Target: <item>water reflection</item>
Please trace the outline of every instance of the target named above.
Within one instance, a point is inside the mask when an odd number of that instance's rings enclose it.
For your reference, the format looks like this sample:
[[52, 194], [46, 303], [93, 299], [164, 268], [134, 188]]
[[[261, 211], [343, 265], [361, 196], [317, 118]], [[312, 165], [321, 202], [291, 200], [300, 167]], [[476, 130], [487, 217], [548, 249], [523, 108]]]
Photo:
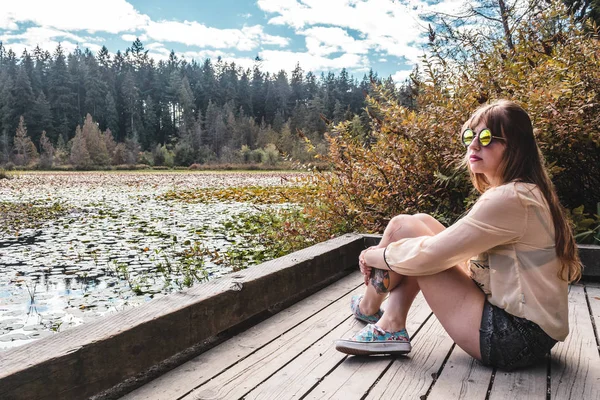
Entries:
[[[7, 201], [27, 201], [39, 199], [51, 199], [68, 205], [74, 212], [49, 222], [40, 229], [20, 232], [19, 236], [0, 239], [0, 350], [29, 342], [34, 339], [67, 329], [106, 314], [136, 306], [162, 295], [166, 286], [165, 273], [159, 270], [159, 263], [164, 268], [177, 254], [196, 241], [220, 252], [238, 240], [227, 232], [216, 232], [212, 228], [242, 213], [258, 212], [251, 204], [194, 204], [157, 200], [157, 196], [165, 190], [177, 187], [186, 187], [248, 185], [247, 182], [232, 175], [210, 176], [210, 183], [203, 182], [207, 177], [178, 176], [166, 186], [158, 182], [162, 177], [154, 175], [144, 184], [129, 176], [86, 175], [80, 182], [76, 173], [64, 182], [60, 176], [40, 179], [23, 176], [23, 180], [32, 179], [30, 183], [21, 183], [12, 195], [8, 193]], [[206, 268], [211, 276], [218, 276], [229, 271], [207, 261]], [[263, 181], [279, 185], [281, 176], [270, 176]], [[138, 284], [143, 291], [156, 294], [138, 295], [131, 289]], [[117, 269], [124, 264], [128, 277]], [[257, 176], [251, 176], [252, 183], [256, 184]]]

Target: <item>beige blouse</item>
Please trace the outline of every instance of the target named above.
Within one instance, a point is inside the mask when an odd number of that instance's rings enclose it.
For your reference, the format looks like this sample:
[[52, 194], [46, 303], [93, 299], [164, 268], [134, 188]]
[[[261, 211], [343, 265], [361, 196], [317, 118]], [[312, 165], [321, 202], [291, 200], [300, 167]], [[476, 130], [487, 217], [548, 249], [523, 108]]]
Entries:
[[568, 334], [568, 283], [558, 277], [561, 264], [555, 253], [553, 221], [549, 209], [541, 191], [533, 184], [514, 182], [487, 190], [479, 199], [467, 215], [437, 235], [403, 239], [390, 244], [386, 252], [386, 259], [393, 270], [406, 276], [418, 276], [435, 274], [457, 265], [468, 263], [472, 278], [486, 294], [489, 302], [513, 315], [535, 322], [550, 336], [556, 340], [563, 341]]

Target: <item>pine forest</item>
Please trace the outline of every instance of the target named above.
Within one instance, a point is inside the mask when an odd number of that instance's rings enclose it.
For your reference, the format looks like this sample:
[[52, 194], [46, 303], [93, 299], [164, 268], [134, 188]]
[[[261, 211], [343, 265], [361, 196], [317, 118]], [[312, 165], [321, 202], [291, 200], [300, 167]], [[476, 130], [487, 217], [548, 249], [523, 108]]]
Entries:
[[263, 71], [260, 59], [256, 59], [253, 68], [244, 69], [221, 59], [200, 62], [181, 59], [172, 51], [167, 61], [154, 62], [138, 38], [124, 53], [118, 51], [112, 56], [105, 46], [96, 55], [87, 49], [66, 54], [60, 45], [51, 53], [36, 47], [31, 53], [26, 49], [20, 57], [0, 43], [0, 164], [12, 166], [46, 168], [69, 166], [81, 169], [103, 168], [120, 165], [183, 166], [224, 163], [233, 164], [261, 163], [273, 166], [283, 159], [305, 162], [313, 158], [311, 152], [326, 153], [326, 143], [323, 136], [329, 124], [349, 120], [357, 134], [367, 131], [369, 118], [364, 109], [366, 95], [372, 92], [373, 85], [382, 84], [394, 93], [400, 102], [410, 106], [410, 91], [408, 87], [398, 88], [391, 78], [382, 79], [372, 70], [359, 81], [343, 69], [338, 74], [305, 72], [299, 64], [290, 74], [282, 70], [275, 74]]

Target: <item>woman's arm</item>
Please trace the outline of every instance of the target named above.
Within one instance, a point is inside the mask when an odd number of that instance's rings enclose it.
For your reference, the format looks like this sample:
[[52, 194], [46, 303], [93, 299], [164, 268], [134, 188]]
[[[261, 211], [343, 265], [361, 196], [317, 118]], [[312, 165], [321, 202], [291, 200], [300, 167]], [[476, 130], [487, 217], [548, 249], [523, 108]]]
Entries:
[[518, 240], [525, 231], [527, 219], [527, 210], [519, 198], [514, 185], [510, 184], [489, 190], [478, 201], [468, 215], [458, 221], [450, 227], [434, 236], [425, 236], [405, 239], [392, 243], [385, 249], [375, 249], [366, 251], [363, 255], [365, 264], [371, 267], [381, 269], [388, 269], [385, 259], [394, 272], [407, 276], [431, 275], [452, 267], [476, 255], [486, 251], [496, 246]]

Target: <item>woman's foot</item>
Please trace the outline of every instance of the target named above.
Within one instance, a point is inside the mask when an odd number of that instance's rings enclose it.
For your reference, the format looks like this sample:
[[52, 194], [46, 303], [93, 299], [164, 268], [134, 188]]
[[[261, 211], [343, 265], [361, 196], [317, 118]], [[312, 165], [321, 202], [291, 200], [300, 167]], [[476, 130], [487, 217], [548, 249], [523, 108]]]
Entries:
[[336, 350], [346, 354], [355, 355], [366, 355], [389, 354], [394, 355], [405, 354], [411, 351], [411, 345], [409, 336], [405, 328], [397, 332], [387, 332], [380, 328], [374, 324], [369, 324], [350, 339], [346, 340], [337, 340], [335, 344]]
[[358, 319], [369, 324], [376, 324], [383, 315], [383, 310], [379, 309], [375, 314], [371, 315], [367, 315], [361, 312], [360, 307], [360, 303], [363, 298], [363, 295], [356, 295], [351, 298], [351, 309], [354, 316]]

